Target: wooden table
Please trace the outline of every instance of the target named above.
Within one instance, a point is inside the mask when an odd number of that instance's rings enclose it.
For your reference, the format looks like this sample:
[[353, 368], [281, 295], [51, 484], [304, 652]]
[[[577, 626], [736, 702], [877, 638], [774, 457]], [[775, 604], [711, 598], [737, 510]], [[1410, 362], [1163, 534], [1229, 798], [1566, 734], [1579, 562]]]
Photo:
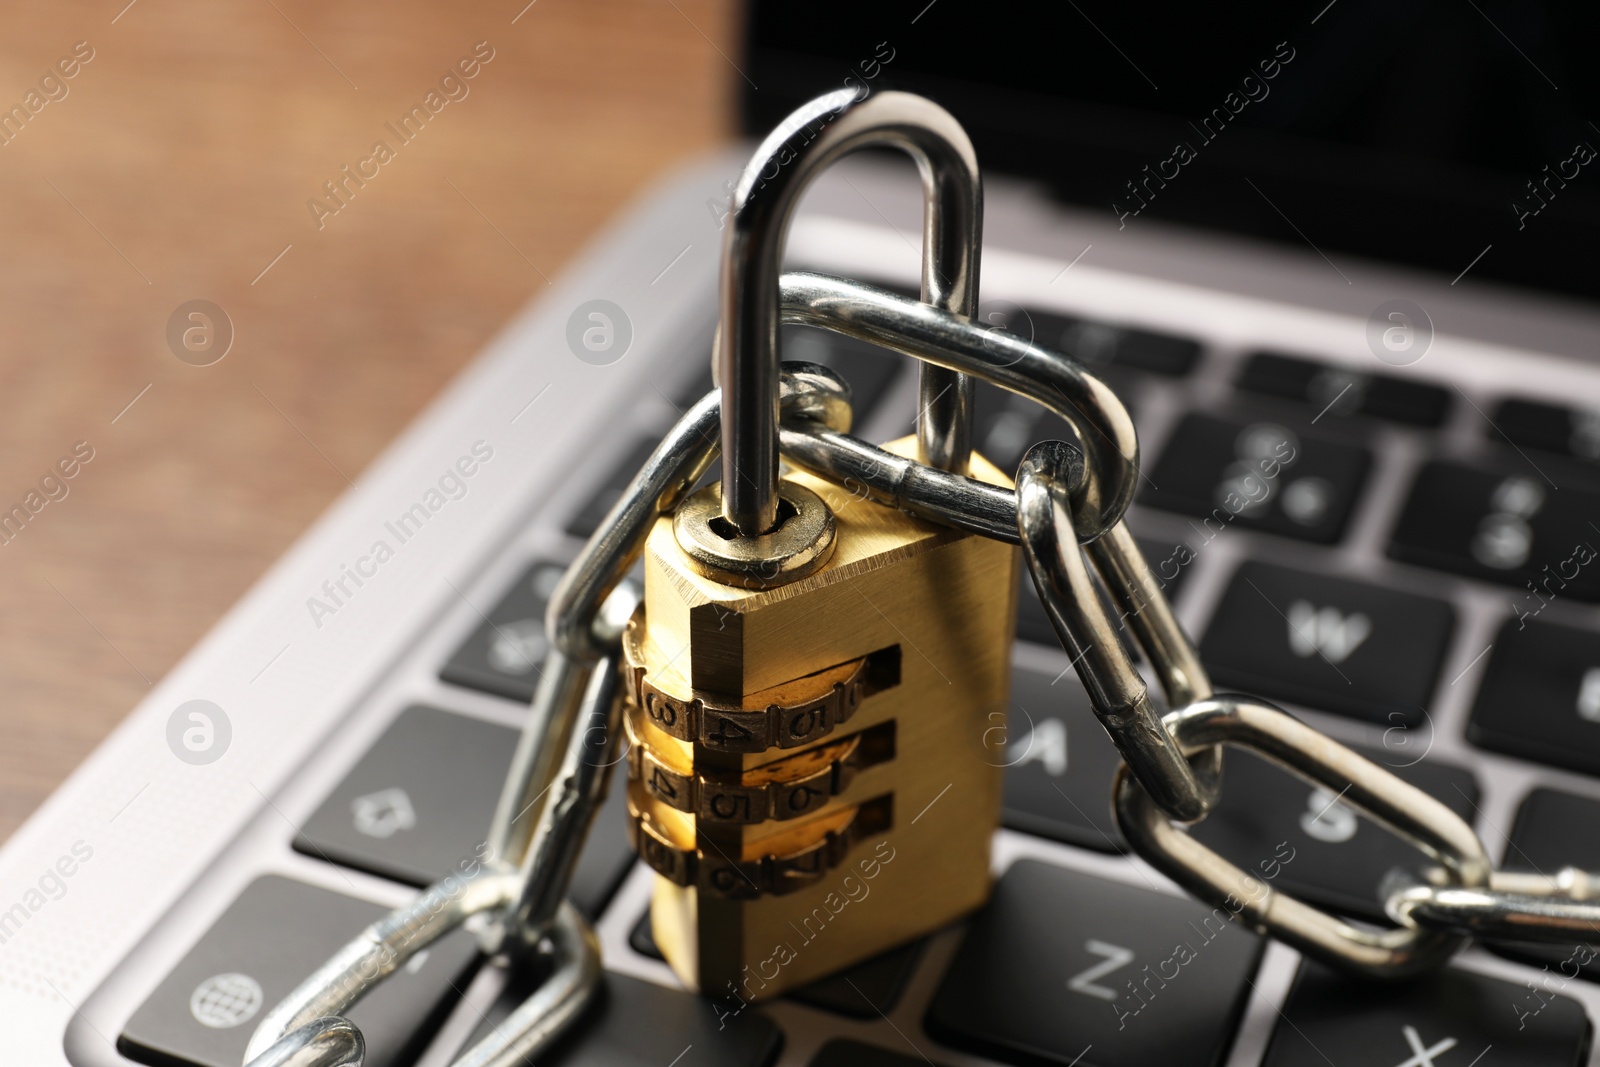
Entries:
[[[304, 0], [124, 0], [66, 5], [35, 0], [0, 15], [0, 227], [0, 508], [38, 506], [0, 548], [0, 839], [4, 839], [418, 411], [615, 211], [672, 164], [730, 136], [737, 42], [734, 5], [715, 0], [361, 0], [330, 5]], [[439, 92], [444, 106], [362, 186], [344, 178], [344, 204], [335, 215], [307, 208], [347, 163], [355, 170], [395, 123], [481, 41], [493, 57]], [[205, 367], [183, 363], [168, 346], [168, 318], [193, 298], [220, 305], [236, 332], [225, 359]], [[94, 453], [69, 479], [40, 482], [81, 441]]]

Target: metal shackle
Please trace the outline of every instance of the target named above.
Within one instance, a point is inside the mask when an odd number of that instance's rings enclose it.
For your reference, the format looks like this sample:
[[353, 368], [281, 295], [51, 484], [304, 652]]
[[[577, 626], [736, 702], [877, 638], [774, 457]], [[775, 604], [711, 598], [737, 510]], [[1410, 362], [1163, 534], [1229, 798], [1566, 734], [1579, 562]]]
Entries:
[[[981, 178], [973, 146], [961, 126], [947, 111], [923, 97], [901, 92], [884, 92], [860, 101], [851, 89], [815, 98], [791, 114], [761, 143], [733, 190], [724, 241], [716, 363], [722, 394], [722, 517], [744, 538], [771, 532], [778, 517], [778, 348], [780, 259], [796, 205], [814, 177], [844, 155], [866, 147], [896, 147], [916, 161], [924, 191], [922, 300], [966, 318], [976, 312], [982, 221]], [[963, 374], [939, 367], [922, 368], [918, 425], [919, 459], [931, 465], [965, 474], [971, 452], [972, 384]]]

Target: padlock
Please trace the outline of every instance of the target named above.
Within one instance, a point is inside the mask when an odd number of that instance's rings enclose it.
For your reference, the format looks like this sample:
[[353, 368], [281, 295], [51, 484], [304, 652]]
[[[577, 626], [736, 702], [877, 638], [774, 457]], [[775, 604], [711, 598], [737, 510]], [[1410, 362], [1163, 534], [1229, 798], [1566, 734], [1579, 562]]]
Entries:
[[[805, 105], [762, 144], [734, 190], [725, 245], [717, 365], [722, 392], [722, 478], [658, 520], [645, 545], [643, 613], [625, 635], [630, 829], [635, 848], [658, 875], [650, 913], [655, 942], [685, 985], [731, 1004], [765, 1000], [939, 928], [984, 903], [990, 888], [989, 851], [1001, 808], [1001, 764], [978, 740], [1006, 718], [1018, 558], [1014, 546], [919, 519], [811, 474], [778, 475], [778, 265], [791, 210], [812, 176], [845, 153], [866, 146], [900, 147], [918, 163], [925, 189], [923, 299], [958, 315], [971, 316], [977, 297], [981, 188], [971, 143], [948, 113], [920, 97], [884, 92], [864, 101], [840, 92]], [[947, 369], [924, 368], [918, 436], [889, 444], [889, 449], [1002, 487], [1009, 479], [970, 450], [971, 383]]]

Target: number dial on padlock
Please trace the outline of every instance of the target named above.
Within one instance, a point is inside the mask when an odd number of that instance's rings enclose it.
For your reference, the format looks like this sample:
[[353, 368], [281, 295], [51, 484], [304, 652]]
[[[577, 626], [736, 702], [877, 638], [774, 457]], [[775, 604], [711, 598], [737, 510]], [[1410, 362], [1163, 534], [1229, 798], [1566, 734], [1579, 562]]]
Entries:
[[866, 656], [748, 696], [736, 703], [698, 697], [687, 690], [685, 680], [668, 672], [653, 676], [638, 647], [639, 633], [633, 630], [624, 640], [633, 705], [652, 726], [672, 737], [726, 752], [761, 752], [774, 747], [791, 748], [817, 741], [848, 721], [864, 697], [877, 688]]
[[687, 762], [674, 760], [675, 753], [640, 742], [638, 725], [628, 719], [629, 776], [655, 799], [709, 822], [750, 823], [797, 818], [817, 810], [829, 798], [843, 793], [861, 769], [894, 758], [894, 735], [892, 724], [843, 737], [767, 765], [748, 775], [696, 773]]

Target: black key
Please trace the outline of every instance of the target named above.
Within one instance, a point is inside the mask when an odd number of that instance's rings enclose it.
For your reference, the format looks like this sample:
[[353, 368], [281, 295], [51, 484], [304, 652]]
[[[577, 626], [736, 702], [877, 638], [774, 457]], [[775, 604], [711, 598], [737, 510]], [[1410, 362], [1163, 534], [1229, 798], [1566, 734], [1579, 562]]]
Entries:
[[[614, 973], [607, 973], [596, 1001], [551, 1050], [539, 1058], [539, 1067], [765, 1067], [774, 1060], [783, 1042], [780, 1030], [755, 1007], [726, 1007], [695, 995]], [[523, 974], [512, 979], [463, 1046], [462, 1052], [490, 1033], [536, 989], [543, 976]]]
[[1175, 600], [1188, 573], [1187, 569], [1197, 557], [1196, 552], [1186, 543], [1138, 537], [1137, 542], [1143, 553], [1147, 563], [1169, 601]]
[[401, 713], [302, 826], [293, 844], [297, 851], [413, 885], [428, 885], [455, 870], [464, 859], [484, 859], [483, 842], [516, 740], [515, 731], [503, 726], [425, 706], [412, 706]]
[[609, 475], [580, 511], [569, 520], [565, 530], [572, 538], [587, 539], [597, 530], [607, 514], [621, 497], [631, 480], [641, 469], [651, 453], [659, 442], [659, 438], [647, 437], [635, 443], [611, 471]]
[[1590, 774], [1600, 773], [1600, 633], [1540, 621], [1511, 619], [1502, 626], [1492, 646], [1493, 651], [1468, 724], [1467, 739], [1479, 746]]
[[1572, 458], [1588, 464], [1600, 463], [1600, 407], [1578, 408], [1519, 398], [1509, 398], [1499, 406], [1492, 421], [1490, 433], [1521, 448], [1531, 448]]
[[1329, 1064], [1373, 1064], [1382, 1067], [1471, 1067], [1479, 1063], [1501, 1067], [1576, 1067], [1586, 1061], [1590, 1024], [1581, 1005], [1568, 997], [1532, 991], [1526, 986], [1449, 969], [1403, 982], [1376, 982], [1342, 975], [1320, 965], [1303, 964], [1265, 1055], [1262, 1067], [1325, 1067]]
[[860, 1019], [875, 1019], [892, 1011], [903, 993], [922, 955], [924, 942], [920, 940], [881, 954], [832, 976], [814, 981], [789, 993], [789, 998], [813, 1007]]
[[[1026, 451], [1035, 443], [1048, 440], [1076, 441], [1076, 436], [1070, 425], [1057, 414], [1034, 401], [986, 382], [977, 382], [973, 435], [974, 449], [1003, 472], [1013, 475]], [[1120, 394], [1128, 382], [1107, 381]]]
[[1600, 834], [1593, 833], [1593, 828], [1600, 825], [1600, 800], [1570, 794], [1547, 788], [1537, 788], [1526, 797], [1519, 808], [1501, 867], [1509, 870], [1553, 873], [1564, 865], [1591, 871], [1600, 870]]
[[[1391, 868], [1419, 871], [1432, 863], [1424, 854], [1342, 802], [1335, 791], [1309, 785], [1261, 757], [1246, 751], [1228, 752], [1225, 789], [1218, 807], [1202, 822], [1191, 828], [1192, 836], [1259, 878], [1270, 878], [1274, 887], [1311, 903], [1377, 923], [1385, 923], [1378, 887]], [[1393, 749], [1356, 751], [1438, 799], [1470, 824], [1474, 819], [1480, 792], [1473, 774], [1462, 768], [1418, 759], [1426, 742], [1396, 734]]]
[[1344, 417], [1358, 415], [1432, 428], [1442, 425], [1450, 411], [1451, 396], [1444, 387], [1392, 375], [1361, 373], [1313, 360], [1271, 353], [1257, 353], [1247, 360], [1235, 384], [1242, 390], [1289, 399], [1312, 405], [1320, 414], [1316, 417]]
[[1270, 421], [1250, 423], [1191, 413], [1181, 421], [1146, 484], [1141, 499], [1151, 506], [1202, 518], [1207, 541], [1222, 529], [1235, 525], [1320, 543], [1334, 543], [1341, 536], [1372, 461], [1367, 448], [1311, 437]]
[[1123, 851], [1125, 844], [1111, 812], [1111, 788], [1120, 757], [1091, 708], [1089, 697], [1071, 668], [1054, 676], [1014, 665], [1012, 672], [1011, 710], [1003, 735], [991, 729], [984, 741], [1006, 740], [1005, 748], [993, 757], [1006, 765], [1002, 814], [1007, 827], [1071, 844], [1106, 851]]
[[650, 912], [648, 907], [635, 924], [630, 933], [629, 942], [634, 951], [659, 961], [664, 961], [664, 957], [654, 939]]
[[[919, 941], [881, 954], [829, 977], [817, 980], [787, 994], [793, 999], [808, 1005], [854, 1018], [873, 1019], [891, 1011], [898, 1002], [922, 954], [924, 942]], [[654, 939], [648, 909], [630, 931], [629, 944], [635, 951], [658, 960], [664, 958]]]
[[1218, 685], [1385, 724], [1409, 726], [1422, 722], [1454, 625], [1454, 610], [1446, 602], [1352, 580], [1308, 573], [1250, 560], [1237, 570], [1200, 645], [1202, 657]]
[[526, 704], [532, 701], [546, 649], [544, 618], [546, 604], [565, 568], [560, 564], [537, 561], [524, 572], [441, 669], [440, 677], [447, 682], [501, 696]]
[[1188, 375], [1199, 358], [1200, 344], [1194, 339], [1147, 330], [1070, 317], [1031, 309], [1007, 316], [1006, 326], [1021, 335], [1031, 327], [1033, 339], [1048, 347], [1065, 352], [1097, 370], [1112, 366], [1129, 368], [1169, 377]]
[[905, 1055], [847, 1039], [833, 1039], [820, 1048], [809, 1062], [808, 1067], [928, 1067], [929, 1063], [921, 1054]]
[[[1600, 823], [1600, 800], [1569, 794], [1546, 788], [1534, 789], [1520, 805], [1500, 867], [1507, 870], [1551, 874], [1568, 865], [1589, 871], [1600, 870], [1600, 837], [1591, 829]], [[1484, 941], [1484, 946], [1502, 955], [1545, 968], [1565, 978], [1580, 976], [1590, 981], [1600, 981], [1600, 953], [1594, 944], [1544, 945], [1528, 942], [1497, 943]], [[1600, 931], [1596, 931], [1595, 940], [1600, 941]]]
[[[1188, 565], [1197, 557], [1194, 551], [1186, 545], [1139, 538], [1138, 542], [1148, 564], [1169, 601], [1175, 598]], [[1049, 620], [1026, 565], [1020, 569], [1020, 587], [1018, 597], [1017, 639], [1059, 648], [1060, 642]], [[1118, 622], [1131, 651], [1133, 646], [1125, 623]]]
[[1076, 441], [1076, 436], [1070, 425], [1058, 415], [1033, 401], [985, 382], [978, 382], [976, 392], [973, 438], [973, 448], [1007, 475], [1015, 473], [1022, 457], [1033, 444], [1047, 440]]
[[[403, 711], [307, 820], [293, 842], [296, 851], [416, 886], [428, 885], [461, 867], [462, 862], [485, 858], [485, 837], [517, 740], [516, 730], [430, 707], [414, 706]], [[626, 842], [625, 790], [617, 786], [597, 816], [569, 892], [572, 900], [590, 919], [598, 915], [632, 864], [633, 855]]]
[[936, 1040], [1013, 1064], [1091, 1067], [1210, 1067], [1221, 1062], [1246, 1001], [1263, 941], [1230, 919], [1226, 910], [1025, 859], [1014, 864], [999, 882], [988, 905], [975, 918], [929, 1009], [924, 1026]]
[[[334, 950], [389, 911], [384, 906], [276, 876], [264, 876], [251, 883], [186, 954], [129, 1019], [116, 1044], [127, 1057], [149, 1064], [237, 1067], [260, 1018], [326, 960]], [[479, 961], [475, 938], [459, 928], [416, 956], [346, 1013], [364, 1034], [369, 1067], [409, 1064], [451, 1007]]]
[[1536, 475], [1502, 474], [1451, 463], [1431, 462], [1419, 472], [1392, 538], [1389, 555], [1405, 562], [1529, 589], [1512, 610], [1536, 612], [1543, 602], [1559, 596], [1590, 602], [1600, 600], [1600, 565], [1593, 565], [1600, 538], [1593, 524], [1600, 524], [1600, 495], [1567, 485], [1558, 490]]

